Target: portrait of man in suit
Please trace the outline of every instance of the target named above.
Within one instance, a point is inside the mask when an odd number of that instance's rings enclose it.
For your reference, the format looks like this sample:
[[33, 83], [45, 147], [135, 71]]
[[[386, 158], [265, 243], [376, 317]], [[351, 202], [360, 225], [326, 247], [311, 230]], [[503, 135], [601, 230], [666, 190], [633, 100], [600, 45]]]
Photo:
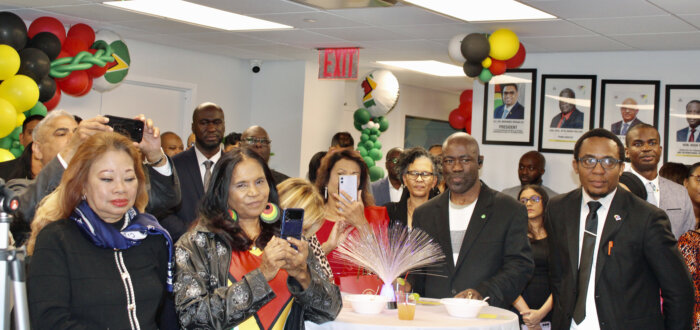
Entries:
[[[618, 186], [619, 178], [624, 169], [625, 148], [616, 134], [598, 127], [585, 133], [575, 143], [572, 166], [581, 183], [581, 187], [551, 199], [546, 208], [546, 226], [549, 240], [550, 280], [553, 298], [552, 329], [690, 329], [694, 302], [694, 288], [687, 268], [676, 245], [666, 213]], [[663, 315], [661, 309], [659, 298], [663, 298]]]
[[629, 129], [643, 122], [636, 117], [639, 111], [637, 103], [633, 98], [626, 98], [622, 103], [620, 110], [622, 120], [614, 123], [611, 126], [611, 130], [613, 134], [620, 135], [626, 135]]
[[524, 107], [518, 102], [519, 94], [518, 88], [517, 84], [511, 83], [501, 84], [501, 92], [503, 104], [495, 108], [494, 115], [494, 119], [524, 119]]
[[700, 122], [700, 100], [691, 100], [686, 106], [686, 119], [688, 123], [688, 126], [684, 128], [677, 131], [677, 142], [698, 142], [700, 131], [697, 127]]
[[574, 91], [569, 88], [565, 88], [560, 92], [558, 105], [561, 112], [552, 118], [550, 126], [552, 128], [564, 128], [583, 129], [584, 113], [576, 108], [575, 103], [576, 97]]
[[527, 236], [527, 212], [524, 206], [511, 197], [491, 189], [479, 179], [479, 171], [485, 158], [480, 154], [477, 140], [462, 131], [449, 136], [443, 144], [443, 171], [448, 190], [424, 203], [414, 211], [413, 226], [426, 232], [441, 246], [446, 258], [443, 264], [411, 273], [408, 281], [416, 292], [423, 296], [435, 298], [454, 297], [481, 299], [488, 296], [490, 305], [507, 309], [523, 290], [534, 270], [532, 251]]

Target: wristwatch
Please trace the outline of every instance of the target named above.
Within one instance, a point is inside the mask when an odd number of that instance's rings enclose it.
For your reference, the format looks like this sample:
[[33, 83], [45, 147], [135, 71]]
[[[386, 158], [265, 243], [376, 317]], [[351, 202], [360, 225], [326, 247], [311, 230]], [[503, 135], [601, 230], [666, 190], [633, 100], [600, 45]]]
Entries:
[[156, 165], [160, 164], [162, 161], [166, 159], [166, 157], [161, 147], [161, 157], [157, 160], [154, 162], [148, 162], [148, 161], [147, 157], [144, 156], [143, 164], [148, 166], [157, 167]]

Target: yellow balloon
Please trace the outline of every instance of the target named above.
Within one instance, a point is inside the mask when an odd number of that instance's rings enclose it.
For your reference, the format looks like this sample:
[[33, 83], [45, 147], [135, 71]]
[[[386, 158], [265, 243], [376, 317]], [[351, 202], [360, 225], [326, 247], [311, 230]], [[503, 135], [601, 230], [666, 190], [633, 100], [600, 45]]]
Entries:
[[23, 123], [26, 118], [26, 117], [24, 113], [18, 113], [16, 116], [16, 123], [15, 127], [21, 127]]
[[16, 158], [14, 156], [9, 150], [5, 149], [0, 149], [0, 162], [1, 162], [12, 160]]
[[7, 45], [2, 44], [0, 47], [0, 80], [5, 80], [15, 75], [18, 71], [20, 67], [20, 57], [16, 50], [12, 47]]
[[508, 60], [516, 54], [519, 48], [519, 40], [516, 34], [512, 31], [508, 29], [500, 29], [497, 30], [489, 36], [490, 51], [489, 56], [494, 59], [499, 60]]
[[0, 98], [3, 98], [11, 103], [17, 112], [23, 112], [32, 108], [37, 102], [39, 98], [39, 90], [35, 81], [27, 76], [23, 75], [16, 75], [0, 83]]
[[4, 99], [0, 98], [0, 139], [10, 134], [15, 128], [17, 114], [14, 108], [11, 103]]
[[492, 62], [491, 58], [489, 57], [488, 57], [481, 62], [483, 68], [489, 68], [491, 66]]

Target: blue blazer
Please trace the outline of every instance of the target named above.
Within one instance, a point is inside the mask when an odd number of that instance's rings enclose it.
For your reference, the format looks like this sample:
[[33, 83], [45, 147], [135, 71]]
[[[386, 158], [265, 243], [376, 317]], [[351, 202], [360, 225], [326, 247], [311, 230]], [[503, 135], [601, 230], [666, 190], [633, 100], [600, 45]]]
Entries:
[[[524, 119], [524, 108], [520, 103], [516, 102], [516, 103], [508, 114], [505, 119]], [[495, 109], [494, 115], [494, 119], [501, 119], [504, 109], [505, 105], [501, 105]]]

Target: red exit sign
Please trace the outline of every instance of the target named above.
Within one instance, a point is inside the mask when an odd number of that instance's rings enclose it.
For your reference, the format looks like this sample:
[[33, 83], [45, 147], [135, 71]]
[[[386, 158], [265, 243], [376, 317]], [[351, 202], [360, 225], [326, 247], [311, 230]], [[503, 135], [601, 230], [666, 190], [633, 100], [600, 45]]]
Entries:
[[357, 75], [359, 58], [359, 48], [326, 48], [324, 49], [319, 49], [319, 79], [357, 79]]

